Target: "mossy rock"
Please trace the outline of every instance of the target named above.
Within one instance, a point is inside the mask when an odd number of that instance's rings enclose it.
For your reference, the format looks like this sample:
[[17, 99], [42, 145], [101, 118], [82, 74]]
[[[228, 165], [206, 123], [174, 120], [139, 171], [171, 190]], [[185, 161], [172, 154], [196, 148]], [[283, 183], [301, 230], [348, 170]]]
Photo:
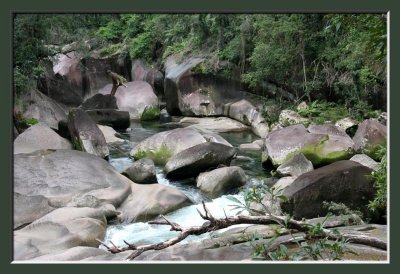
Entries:
[[136, 153], [132, 156], [136, 159], [148, 158], [153, 160], [155, 164], [160, 165], [164, 165], [171, 156], [172, 154], [168, 147], [164, 145], [163, 144], [160, 148], [153, 150], [146, 150], [148, 151], [141, 150]]
[[142, 121], [146, 121], [155, 120], [159, 118], [160, 116], [160, 111], [159, 107], [146, 107], [143, 112], [140, 119]]
[[315, 145], [309, 145], [304, 147], [298, 151], [292, 153], [287, 156], [284, 162], [286, 162], [293, 158], [297, 154], [302, 153], [307, 159], [311, 161], [314, 166], [318, 166], [331, 163], [342, 160], [347, 160], [351, 158], [354, 154], [354, 150], [340, 150], [329, 152], [324, 151], [329, 141], [329, 137], [327, 135], [319, 144]]

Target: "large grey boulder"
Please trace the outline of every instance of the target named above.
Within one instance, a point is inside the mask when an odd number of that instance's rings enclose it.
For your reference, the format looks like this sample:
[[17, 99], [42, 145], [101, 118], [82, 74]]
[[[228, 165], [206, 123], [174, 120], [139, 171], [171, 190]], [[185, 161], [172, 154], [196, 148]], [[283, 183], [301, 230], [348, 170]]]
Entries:
[[29, 98], [23, 99], [30, 102], [28, 106], [23, 111], [23, 116], [25, 117], [34, 118], [43, 123], [48, 125], [52, 129], [58, 130], [58, 125], [59, 121], [67, 119], [67, 115], [64, 109], [55, 101], [39, 91], [34, 90], [30, 92]]
[[197, 117], [184, 117], [178, 122], [182, 125], [186, 127], [190, 127], [203, 130], [209, 130], [213, 132], [219, 133], [224, 132], [240, 132], [249, 130], [250, 128], [238, 121], [231, 119], [227, 117], [216, 117], [218, 118], [210, 117], [199, 118]]
[[170, 57], [165, 64], [166, 70], [164, 84], [164, 89], [166, 101], [167, 105], [166, 106], [168, 113], [173, 114], [180, 114], [181, 112], [180, 108], [181, 94], [181, 87], [184, 87], [184, 83], [186, 82], [190, 83], [190, 71], [205, 60], [201, 58], [190, 58], [186, 60], [180, 64], [175, 63]]
[[117, 54], [105, 56], [101, 56], [96, 52], [91, 49], [90, 56], [84, 56], [76, 51], [66, 52], [54, 56], [51, 61], [49, 60], [41, 62], [43, 67], [45, 67], [45, 76], [39, 80], [39, 89], [44, 93], [58, 102], [70, 106], [79, 106], [87, 95], [92, 95], [98, 92], [100, 88], [111, 82], [111, 78], [107, 72], [109, 69], [129, 79], [129, 72], [131, 64], [130, 58]]
[[293, 158], [281, 165], [277, 168], [277, 173], [281, 176], [295, 176], [295, 177], [299, 176], [304, 173], [311, 171], [314, 169], [312, 163], [302, 154], [298, 154], [293, 157]]
[[212, 168], [214, 168], [222, 164], [225, 165], [229, 165], [231, 160], [236, 154], [236, 149], [222, 144], [211, 142], [207, 142], [192, 147], [180, 152], [169, 159], [165, 166], [165, 170], [167, 178], [175, 179], [191, 177], [197, 176], [200, 173]]
[[143, 61], [139, 59], [135, 59], [132, 64], [131, 75], [132, 81], [145, 81], [151, 85], [156, 94], [159, 98], [163, 98], [164, 96], [164, 75], [158, 70], [156, 68], [150, 67], [143, 62]]
[[99, 125], [97, 125], [103, 134], [105, 138], [107, 144], [116, 143], [122, 143], [126, 140], [116, 137], [117, 132], [111, 127], [107, 126]]
[[105, 206], [97, 209], [89, 208], [83, 208], [67, 207], [57, 209], [46, 215], [20, 230], [14, 232], [14, 258], [17, 260], [23, 260], [30, 259], [44, 255], [51, 254], [64, 251], [77, 246], [81, 246], [98, 247], [99, 244], [96, 239], [103, 239], [105, 235], [107, 222], [106, 217], [112, 210], [114, 215], [116, 214], [115, 208], [111, 205]]
[[247, 180], [246, 176], [242, 168], [235, 166], [228, 167], [224, 167], [213, 170], [208, 172], [200, 173], [196, 180], [197, 182], [197, 187], [202, 191], [208, 194], [213, 197], [223, 194], [227, 191], [246, 184]]
[[109, 254], [111, 253], [105, 250], [93, 247], [81, 246], [77, 246], [65, 250], [60, 252], [52, 253], [36, 257], [30, 260], [33, 261], [47, 261], [45, 262], [54, 261], [79, 261], [99, 256], [104, 256]]
[[151, 159], [147, 158], [143, 158], [135, 162], [122, 173], [124, 175], [131, 179], [134, 182], [140, 184], [148, 184], [157, 183], [156, 171], [154, 162]]
[[375, 154], [380, 145], [386, 145], [387, 139], [387, 127], [379, 122], [377, 119], [369, 119], [362, 122], [359, 126], [356, 133], [353, 138], [355, 145], [355, 150], [359, 153], [363, 153], [373, 158], [377, 156]]
[[263, 138], [267, 136], [269, 132], [269, 127], [265, 120], [262, 116], [259, 110], [252, 104], [248, 101], [244, 99], [238, 101], [233, 103], [229, 103], [225, 104], [224, 111], [224, 115], [241, 122], [246, 125], [252, 126], [253, 133]]
[[177, 189], [168, 186], [157, 184], [146, 184], [146, 185], [131, 183], [132, 193], [118, 209], [122, 213], [119, 217], [122, 222], [126, 223], [150, 220], [161, 214], [165, 214], [174, 211], [191, 203], [187, 196]]
[[128, 111], [124, 111], [109, 109], [93, 109], [91, 110], [86, 110], [86, 113], [92, 118], [95, 123], [107, 126], [118, 129], [125, 129], [129, 127], [130, 125], [130, 118], [129, 113]]
[[251, 143], [240, 144], [238, 148], [242, 151], [261, 151], [262, 149], [263, 141], [261, 141], [261, 145], [258, 141], [260, 140], [257, 140]]
[[94, 155], [104, 158], [109, 155], [109, 150], [105, 138], [103, 134], [96, 124], [84, 110], [80, 109], [74, 109], [69, 112], [68, 118], [68, 126], [72, 141], [76, 149], [81, 150]]
[[270, 161], [274, 166], [278, 166], [288, 161], [295, 155], [301, 153], [315, 165], [330, 163], [344, 159], [349, 159], [354, 153], [354, 144], [351, 139], [343, 132], [331, 125], [323, 125], [310, 127], [308, 131], [302, 124], [299, 124], [276, 130], [270, 133], [265, 140], [265, 143], [263, 147], [262, 158], [263, 163]]
[[280, 178], [279, 179], [273, 186], [277, 191], [282, 190], [287, 187], [294, 182], [297, 177], [289, 176]]
[[117, 102], [116, 98], [113, 96], [109, 94], [104, 95], [102, 94], [95, 94], [95, 95], [85, 100], [81, 105], [82, 108], [86, 110], [97, 109], [118, 109]]
[[172, 115], [197, 116], [203, 117], [206, 116], [229, 116], [224, 113], [226, 104], [238, 101], [242, 99], [247, 99], [257, 101], [256, 99], [249, 99], [254, 97], [245, 92], [240, 91], [240, 85], [238, 81], [204, 73], [203, 72], [205, 58], [189, 57], [179, 61], [176, 55], [170, 55], [165, 62], [165, 95], [167, 111]]
[[45, 124], [40, 123], [30, 127], [18, 136], [14, 141], [14, 154], [23, 153], [29, 153], [33, 152], [37, 150], [48, 149], [72, 149], [72, 145], [67, 139], [63, 138]]
[[324, 201], [332, 201], [338, 203], [343, 203], [351, 209], [356, 209], [367, 213], [367, 206], [370, 200], [373, 198], [376, 191], [373, 185], [373, 180], [370, 176], [372, 170], [353, 161], [343, 160], [303, 174], [297, 178], [294, 182], [284, 189], [283, 193], [289, 200], [281, 203], [281, 209], [298, 219], [325, 216], [328, 210], [321, 206]]
[[41, 195], [49, 200], [49, 205], [56, 207], [66, 206], [74, 197], [90, 195], [95, 197], [105, 203], [111, 203], [117, 207], [130, 194], [130, 181], [124, 176], [120, 174], [107, 162], [100, 158], [90, 154], [73, 150], [60, 150], [52, 151], [46, 150], [37, 152], [30, 154], [17, 154], [14, 158], [14, 192], [28, 196], [34, 196]]
[[337, 121], [336, 120], [335, 126], [343, 130], [344, 131], [346, 131], [351, 128], [355, 128], [358, 127], [358, 122], [348, 117], [346, 117], [341, 119]]
[[367, 155], [363, 154], [357, 154], [350, 158], [351, 161], [354, 161], [360, 163], [360, 164], [365, 166], [371, 169], [376, 170], [377, 170], [379, 165], [378, 162], [377, 162]]
[[228, 142], [220, 136], [210, 133], [202, 133], [193, 128], [179, 128], [172, 130], [158, 133], [144, 140], [135, 146], [129, 154], [136, 159], [144, 158], [146, 157], [152, 159], [157, 164], [165, 164], [170, 157], [186, 149], [202, 143], [211, 142], [216, 142], [231, 146]]
[[284, 127], [286, 127], [292, 125], [301, 124], [306, 125], [306, 126], [310, 124], [310, 120], [306, 118], [301, 116], [301, 115], [294, 111], [293, 110], [285, 109], [286, 110], [282, 110], [279, 116], [279, 124]]
[[45, 197], [41, 195], [37, 195], [29, 196], [17, 193], [14, 193], [14, 204], [13, 221], [14, 229], [30, 223], [42, 217], [48, 213], [55, 209], [55, 208], [49, 205], [49, 200]]
[[83, 100], [85, 94], [84, 83], [85, 79], [81, 64], [81, 55], [75, 51], [63, 54], [63, 53], [55, 55], [52, 61], [48, 60], [41, 61], [41, 65], [45, 68], [44, 77], [40, 78], [38, 86], [39, 90], [58, 102], [70, 106], [78, 106]]
[[[115, 96], [117, 100], [118, 109], [121, 110], [128, 111], [130, 115], [130, 119], [141, 119], [144, 112], [147, 108], [147, 111], [153, 109], [155, 114], [158, 113], [158, 117], [156, 114], [153, 119], [159, 118], [159, 108], [158, 99], [154, 92], [152, 87], [146, 82], [142, 81], [134, 81], [132, 82], [126, 82], [127, 87], [121, 86], [117, 89]], [[108, 84], [98, 92], [104, 94], [109, 94], [112, 88], [112, 84]]]

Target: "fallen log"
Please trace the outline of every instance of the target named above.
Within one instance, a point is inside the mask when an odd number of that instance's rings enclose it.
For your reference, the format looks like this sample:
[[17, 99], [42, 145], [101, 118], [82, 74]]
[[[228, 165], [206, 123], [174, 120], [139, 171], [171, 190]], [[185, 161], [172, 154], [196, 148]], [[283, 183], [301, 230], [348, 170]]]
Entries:
[[[107, 250], [112, 253], [118, 253], [130, 250], [134, 251], [127, 257], [128, 260], [132, 260], [144, 252], [150, 250], [159, 250], [164, 249], [182, 241], [190, 235], [201, 235], [201, 234], [229, 227], [233, 225], [242, 224], [257, 224], [262, 225], [279, 224], [290, 230], [307, 233], [311, 225], [301, 221], [297, 221], [286, 216], [278, 216], [274, 215], [264, 216], [241, 216], [227, 217], [225, 214], [225, 218], [217, 219], [213, 217], [203, 201], [204, 214], [199, 209], [198, 212], [203, 219], [209, 221], [200, 226], [184, 228], [177, 224], [168, 220], [165, 216], [161, 215], [163, 220], [151, 221], [148, 224], [167, 225], [171, 226], [171, 231], [181, 232], [175, 237], [160, 243], [136, 246], [125, 241], [126, 247], [118, 247], [110, 241], [112, 246], [109, 246], [105, 243], [97, 239], [100, 244], [106, 247]], [[330, 240], [339, 240], [344, 239], [351, 243], [366, 245], [384, 250], [387, 250], [387, 243], [377, 238], [360, 235], [355, 235], [347, 233], [338, 234], [328, 229], [321, 229], [320, 234], [315, 236], [315, 238], [327, 238]], [[296, 239], [292, 239], [294, 242]]]

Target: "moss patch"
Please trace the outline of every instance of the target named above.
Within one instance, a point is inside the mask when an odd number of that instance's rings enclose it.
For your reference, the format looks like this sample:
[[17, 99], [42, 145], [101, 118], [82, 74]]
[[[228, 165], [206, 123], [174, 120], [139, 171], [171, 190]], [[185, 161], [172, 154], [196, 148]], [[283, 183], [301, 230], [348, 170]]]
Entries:
[[142, 121], [146, 121], [158, 119], [160, 116], [160, 109], [157, 107], [146, 107], [143, 112], [140, 119]]
[[72, 144], [74, 149], [80, 151], [84, 151], [80, 141], [76, 138], [73, 138], [72, 140]]
[[144, 151], [146, 150], [140, 150], [133, 155], [132, 156], [136, 159], [149, 158], [153, 160], [155, 164], [160, 165], [164, 165], [167, 161], [172, 155], [171, 151], [169, 150], [167, 146], [163, 145], [159, 148], [154, 150], [150, 150]]
[[302, 153], [307, 159], [311, 161], [314, 166], [318, 166], [324, 164], [329, 164], [341, 160], [346, 160], [350, 158], [355, 153], [352, 151], [347, 151], [345, 150], [332, 152], [327, 154], [322, 152], [326, 144], [330, 137], [326, 137], [319, 144], [306, 146], [298, 151], [291, 153], [287, 156], [283, 162], [286, 162], [292, 158], [297, 154]]

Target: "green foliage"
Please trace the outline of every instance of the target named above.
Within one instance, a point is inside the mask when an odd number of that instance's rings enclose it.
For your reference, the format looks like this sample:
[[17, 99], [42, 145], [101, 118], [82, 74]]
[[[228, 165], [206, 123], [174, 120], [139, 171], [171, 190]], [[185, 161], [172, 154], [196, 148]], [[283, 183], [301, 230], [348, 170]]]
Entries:
[[341, 203], [337, 203], [330, 201], [331, 202], [324, 201], [323, 203], [323, 207], [327, 209], [329, 213], [337, 216], [344, 215], [356, 215], [362, 218], [363, 216], [362, 212], [357, 210], [352, 210], [348, 208], [345, 204]]
[[18, 66], [14, 68], [14, 87], [17, 94], [19, 94], [26, 89], [27, 85], [28, 85], [29, 79], [26, 75], [22, 73], [20, 68]]
[[14, 15], [13, 21], [14, 25], [13, 32], [13, 55], [14, 83], [15, 91], [20, 92], [29, 89], [30, 79], [36, 80], [42, 76], [44, 72], [43, 68], [39, 66], [39, 61], [43, 58], [53, 55], [60, 51], [63, 45], [76, 41], [82, 42], [93, 37], [93, 32], [101, 25], [110, 20], [110, 15], [86, 14], [21, 14]]
[[318, 100], [316, 100], [312, 102], [309, 107], [305, 108], [303, 108], [297, 111], [299, 114], [305, 117], [318, 116], [321, 112], [321, 105], [318, 105]]
[[308, 108], [304, 108], [297, 111], [299, 114], [310, 119], [312, 123], [319, 124], [323, 124], [327, 122], [333, 123], [337, 121], [350, 115], [344, 106], [330, 102], [325, 101], [321, 101], [315, 100], [310, 105]]
[[72, 144], [74, 149], [80, 151], [84, 151], [80, 141], [78, 138], [73, 138], [72, 140]]
[[121, 43], [117, 44], [113, 44], [103, 48], [98, 51], [98, 54], [103, 57], [110, 56], [115, 54], [123, 49], [124, 45]]
[[[346, 252], [356, 254], [348, 246], [349, 242], [340, 236], [340, 233], [336, 230], [332, 230], [338, 237], [335, 241], [329, 240], [324, 230], [324, 224], [330, 215], [327, 216], [322, 223], [312, 224], [308, 224], [302, 236], [297, 235], [295, 236], [291, 233], [288, 225], [291, 217], [287, 215], [284, 221], [275, 218], [278, 227], [276, 227], [276, 235], [267, 241], [263, 241], [263, 235], [253, 234], [251, 241], [253, 249], [253, 256], [257, 258], [276, 261], [287, 260], [292, 260], [296, 261], [303, 260], [340, 260]], [[254, 186], [244, 192], [244, 198], [245, 202], [243, 203], [234, 197], [228, 196], [229, 199], [236, 204], [232, 207], [248, 211], [249, 213], [259, 215], [268, 215], [274, 218], [270, 210], [280, 201], [287, 201], [287, 197], [282, 194], [282, 190], [262, 184], [260, 187]], [[288, 232], [290, 233], [292, 246], [279, 243], [276, 243], [278, 236]], [[253, 202], [261, 207], [261, 210], [254, 210], [252, 206]], [[269, 195], [270, 205], [265, 205], [265, 195]]]
[[146, 150], [148, 151], [142, 150], [138, 151], [137, 153], [132, 156], [136, 159], [148, 158], [152, 159], [155, 163], [155, 164], [164, 165], [171, 156], [171, 153], [167, 146], [163, 145], [160, 148], [152, 150]]
[[[32, 69], [37, 66], [39, 59], [55, 52], [48, 45], [61, 45], [75, 41], [79, 44], [107, 45], [100, 53], [107, 55], [118, 49], [118, 44], [123, 44], [132, 59], [141, 58], [148, 62], [158, 64], [172, 54], [177, 55], [177, 59], [192, 55], [205, 57], [204, 67], [198, 72], [205, 73], [213, 73], [244, 82], [248, 88], [256, 90], [266, 82], [271, 82], [298, 98], [306, 96], [310, 104], [312, 99], [325, 98], [347, 104], [347, 108], [352, 110], [355, 116], [363, 116], [358, 111], [364, 109], [355, 104], [361, 101], [371, 101], [386, 87], [386, 14], [256, 14], [252, 15], [222, 14], [59, 14], [17, 14], [14, 19], [14, 67], [18, 67], [19, 72], [26, 75], [32, 75]], [[16, 84], [20, 90], [22, 80]]]
[[160, 115], [160, 111], [159, 107], [146, 107], [143, 112], [140, 119], [142, 121], [146, 121], [158, 119]]
[[149, 45], [152, 43], [151, 34], [147, 33], [142, 33], [131, 39], [129, 43], [129, 49], [130, 57], [133, 59], [137, 58], [141, 58], [147, 61], [151, 61], [151, 53]]
[[378, 211], [386, 211], [387, 203], [387, 157], [386, 146], [381, 146], [377, 153], [377, 157], [380, 157], [381, 159], [377, 170], [372, 172], [371, 175], [374, 180], [374, 186], [377, 191], [373, 200], [369, 202], [368, 208], [373, 212]]
[[100, 27], [96, 33], [96, 34], [105, 40], [117, 41], [122, 37], [122, 33], [123, 31], [122, 26], [119, 20], [112, 20], [105, 26], [104, 27]]

